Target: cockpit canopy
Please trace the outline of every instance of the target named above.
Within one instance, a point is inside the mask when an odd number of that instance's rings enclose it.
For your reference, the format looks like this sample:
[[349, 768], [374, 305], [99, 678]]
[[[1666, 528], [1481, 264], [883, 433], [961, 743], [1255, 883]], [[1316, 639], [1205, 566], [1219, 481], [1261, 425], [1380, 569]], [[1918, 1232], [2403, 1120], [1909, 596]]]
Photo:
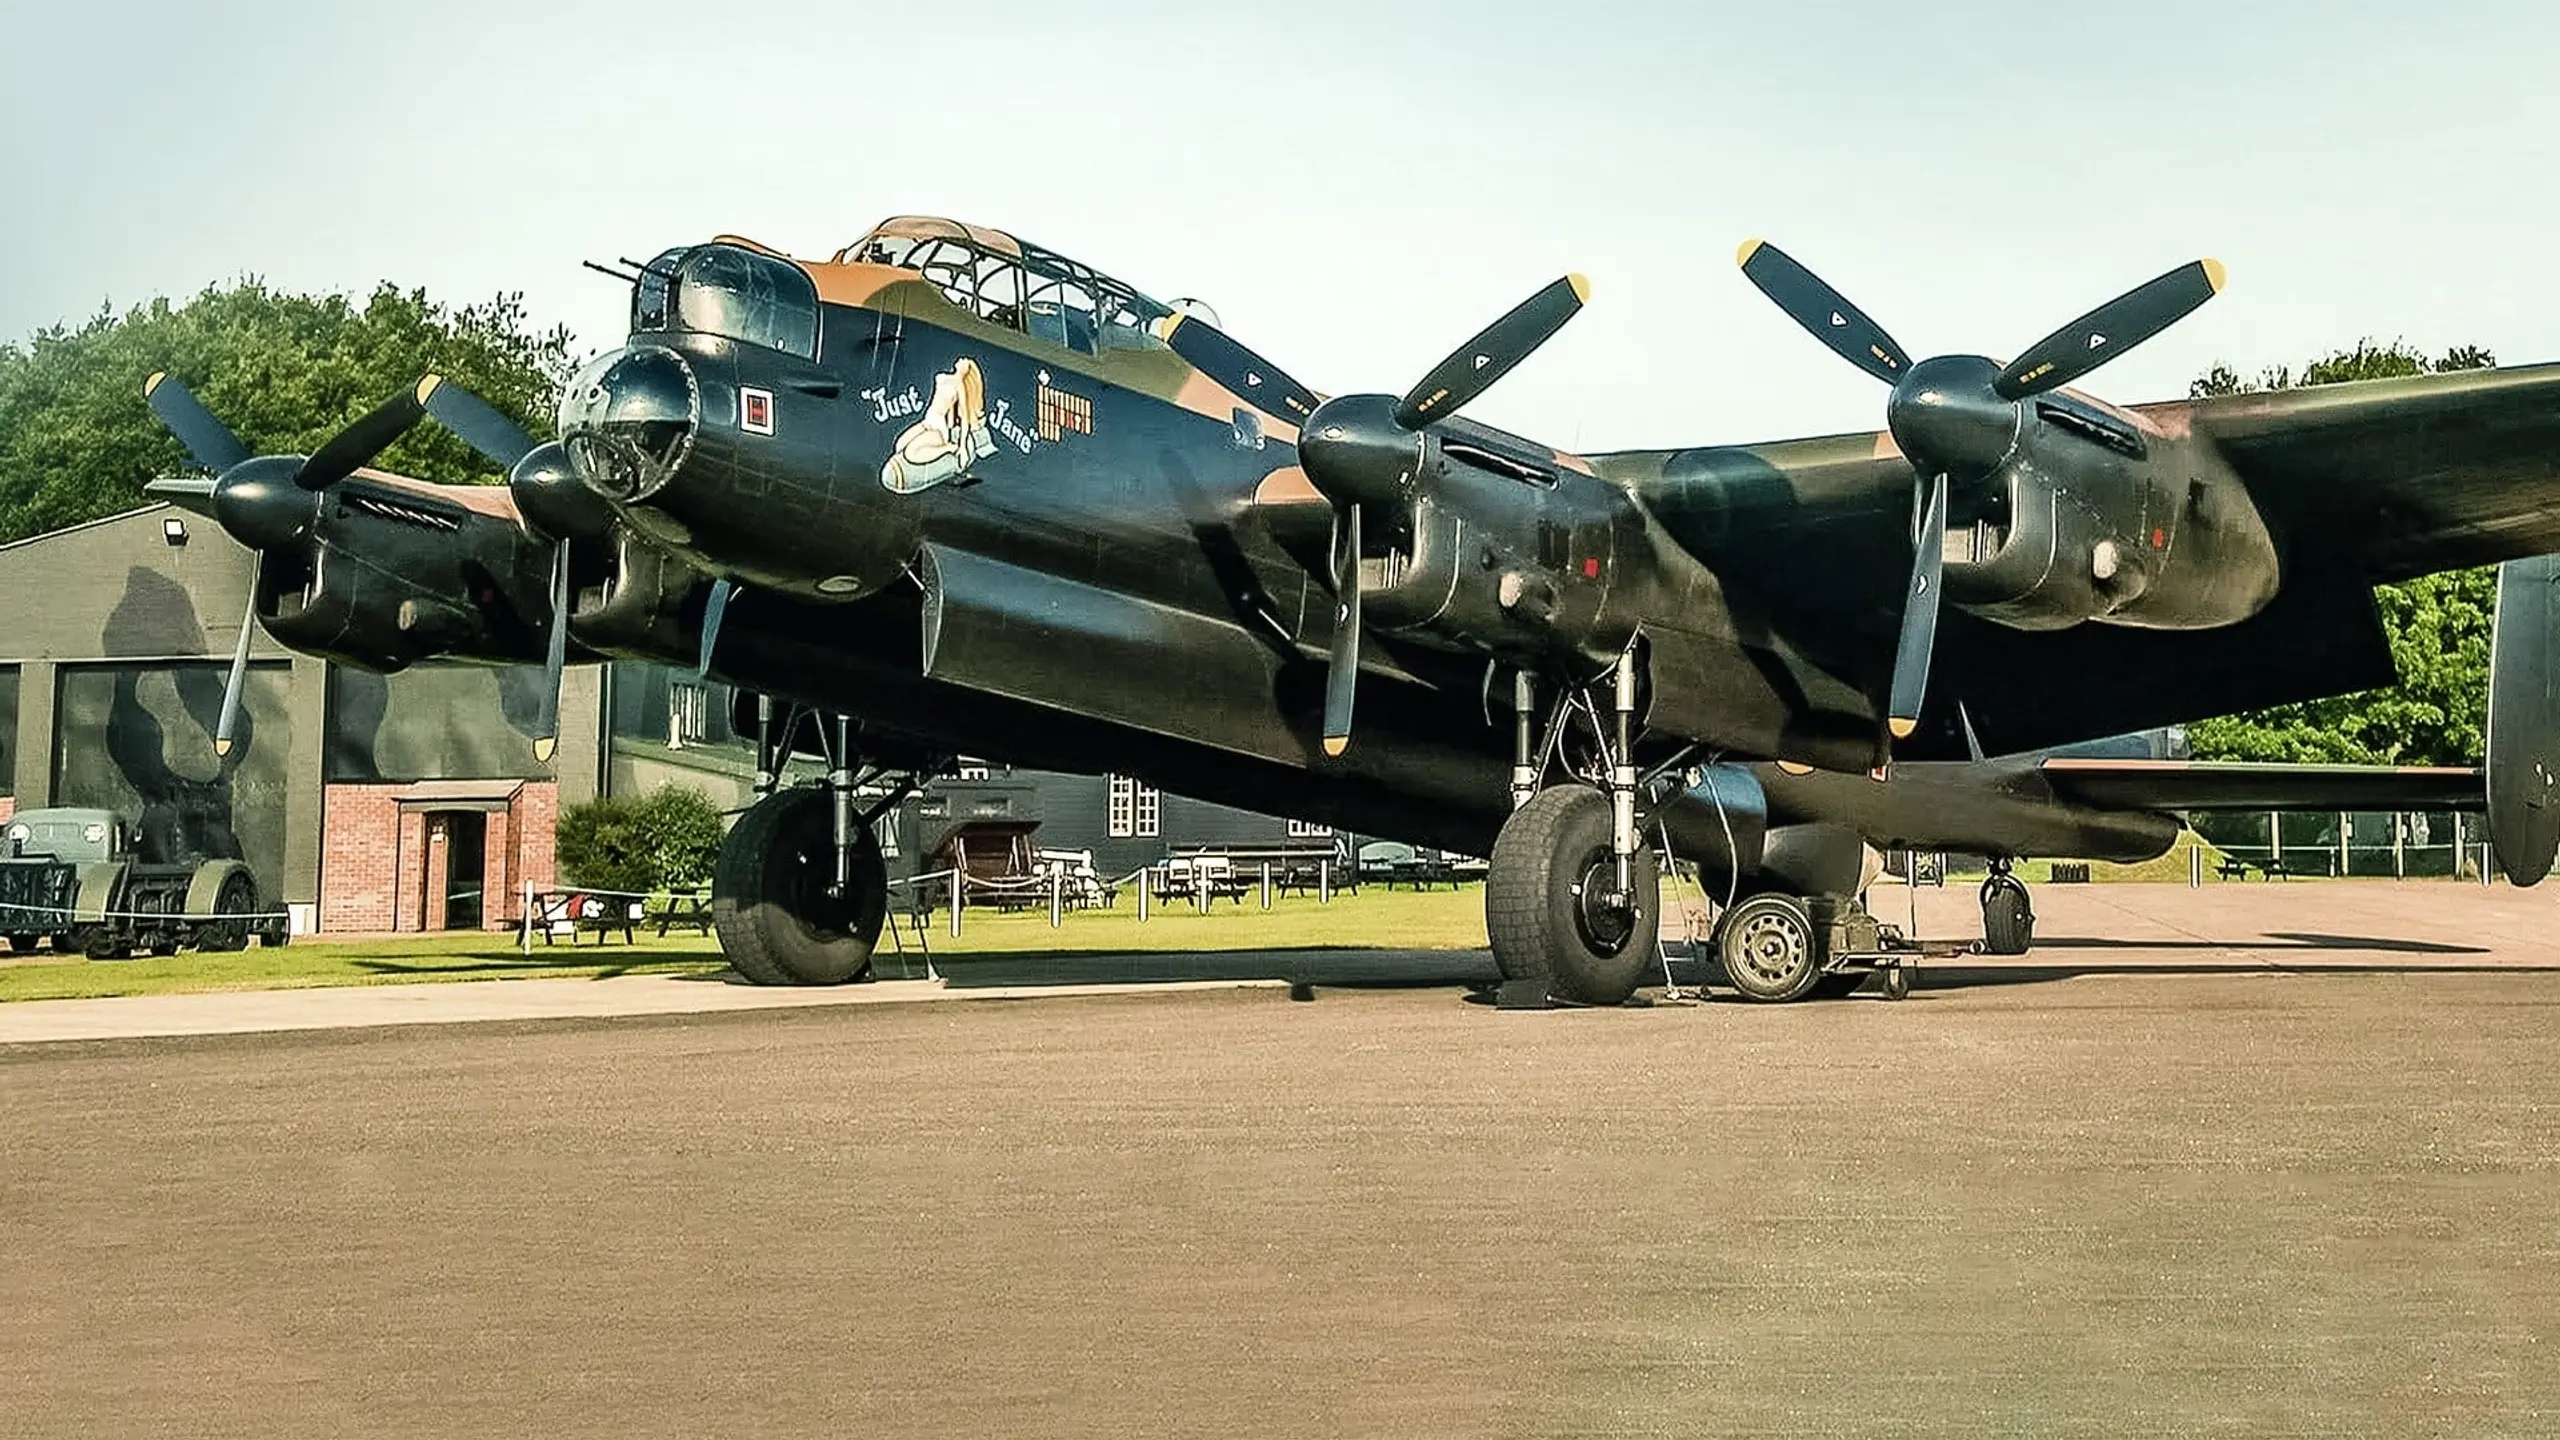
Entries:
[[1172, 308], [1082, 264], [999, 231], [940, 218], [907, 216], [889, 219], [835, 256], [836, 262], [882, 264], [913, 271], [935, 285], [956, 306], [992, 324], [1085, 353], [1165, 348], [1155, 332], [1156, 323], [1173, 314]]

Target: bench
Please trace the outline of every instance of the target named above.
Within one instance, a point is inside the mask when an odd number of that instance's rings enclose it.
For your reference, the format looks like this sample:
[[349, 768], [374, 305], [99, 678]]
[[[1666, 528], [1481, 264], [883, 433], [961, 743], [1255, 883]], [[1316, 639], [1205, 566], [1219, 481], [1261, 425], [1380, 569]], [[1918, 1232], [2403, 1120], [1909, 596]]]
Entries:
[[2226, 854], [2216, 868], [2218, 878], [2224, 880], [2240, 879], [2245, 881], [2249, 870], [2254, 867], [2269, 881], [2287, 878], [2288, 872], [2280, 857], [2257, 861]]
[[575, 891], [536, 891], [531, 897], [532, 909], [528, 924], [549, 946], [558, 935], [566, 934], [574, 948], [579, 933], [593, 933], [601, 945], [611, 931], [621, 930], [628, 944], [636, 944], [635, 929], [646, 920], [643, 901], [596, 895]]

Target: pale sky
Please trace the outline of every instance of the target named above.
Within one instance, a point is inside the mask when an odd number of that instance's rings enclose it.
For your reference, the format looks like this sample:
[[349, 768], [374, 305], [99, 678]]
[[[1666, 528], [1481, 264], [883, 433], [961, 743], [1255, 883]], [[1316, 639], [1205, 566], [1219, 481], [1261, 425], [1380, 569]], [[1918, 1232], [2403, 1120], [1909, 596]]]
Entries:
[[945, 213], [1016, 231], [1162, 297], [1204, 296], [1238, 337], [1320, 390], [1402, 389], [1481, 324], [1566, 269], [1593, 277], [1591, 309], [1470, 413], [1568, 448], [1724, 443], [1880, 425], [1883, 390], [1796, 331], [1734, 271], [1736, 243], [1765, 235], [1833, 281], [1918, 354], [1973, 350], [2004, 358], [2099, 301], [2198, 255], [2228, 263], [2225, 294], [2085, 387], [2123, 402], [2172, 396], [2217, 359], [2250, 369], [2374, 337], [2487, 345], [2508, 363], [2560, 358], [2560, 7], [2521, 3], [2002, 4], [1311, 3], [712, 3], [124, 4], [0, 1], [0, 337], [253, 272], [287, 289], [365, 289], [385, 277], [459, 304], [510, 288], [593, 349], [619, 340], [625, 292], [579, 265], [731, 232], [823, 257], [890, 212]]

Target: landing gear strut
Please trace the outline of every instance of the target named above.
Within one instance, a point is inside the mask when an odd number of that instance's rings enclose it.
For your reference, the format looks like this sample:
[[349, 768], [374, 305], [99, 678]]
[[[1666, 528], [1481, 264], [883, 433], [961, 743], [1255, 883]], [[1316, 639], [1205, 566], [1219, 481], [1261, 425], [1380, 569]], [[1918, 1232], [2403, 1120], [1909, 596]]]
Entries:
[[2012, 874], [2012, 863], [2004, 858], [1991, 861], [1991, 873], [1982, 886], [1979, 895], [1984, 927], [1984, 953], [1998, 955], [2024, 955], [2032, 948], [2034, 916], [2027, 887]]
[[[1646, 844], [1636, 816], [1638, 777], [1632, 754], [1637, 689], [1633, 649], [1617, 660], [1607, 723], [1592, 689], [1563, 697], [1540, 748], [1530, 720], [1534, 686], [1525, 674], [1515, 680], [1514, 812], [1497, 837], [1489, 865], [1486, 893], [1488, 932], [1504, 982], [1504, 1003], [1614, 1005], [1624, 1002], [1659, 965], [1659, 858]], [[1577, 714], [1587, 719], [1593, 755], [1578, 781], [1539, 790], [1538, 782], [1561, 747], [1564, 729]]]

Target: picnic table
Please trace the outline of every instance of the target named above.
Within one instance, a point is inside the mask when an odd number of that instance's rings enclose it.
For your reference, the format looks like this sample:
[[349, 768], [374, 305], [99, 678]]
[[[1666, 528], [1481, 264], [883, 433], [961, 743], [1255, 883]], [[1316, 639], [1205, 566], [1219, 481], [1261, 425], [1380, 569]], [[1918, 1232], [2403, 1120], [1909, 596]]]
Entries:
[[655, 923], [656, 933], [661, 939], [674, 927], [688, 927], [705, 936], [710, 934], [714, 924], [711, 895], [705, 892], [671, 894], [660, 905], [648, 912], [646, 919]]
[[573, 947], [581, 933], [595, 934], [600, 945], [611, 931], [620, 930], [628, 944], [636, 943], [635, 929], [645, 921], [645, 902], [637, 898], [594, 894], [575, 890], [533, 891], [528, 924], [549, 946], [559, 934], [567, 934]]

